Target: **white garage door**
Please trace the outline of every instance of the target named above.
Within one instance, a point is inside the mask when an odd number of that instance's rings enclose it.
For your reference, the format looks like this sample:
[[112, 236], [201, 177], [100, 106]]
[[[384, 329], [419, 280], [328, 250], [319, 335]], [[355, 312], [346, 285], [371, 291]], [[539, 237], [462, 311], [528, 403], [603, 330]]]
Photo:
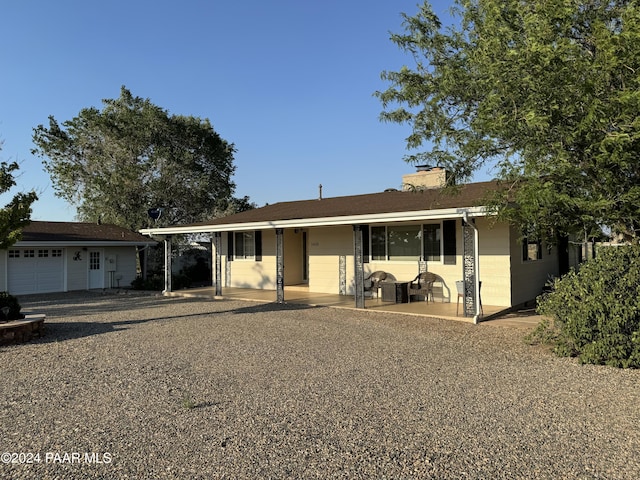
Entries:
[[15, 295], [24, 294], [43, 293], [64, 291], [63, 254], [62, 249], [9, 249], [8, 254], [8, 292]]

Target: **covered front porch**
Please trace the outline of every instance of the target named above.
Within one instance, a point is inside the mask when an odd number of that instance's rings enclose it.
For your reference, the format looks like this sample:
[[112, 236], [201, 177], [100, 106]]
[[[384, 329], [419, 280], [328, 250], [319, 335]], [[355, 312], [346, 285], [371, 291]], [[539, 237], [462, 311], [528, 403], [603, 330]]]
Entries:
[[[410, 303], [396, 303], [384, 301], [380, 298], [366, 298], [364, 308], [369, 310], [401, 314], [473, 322], [473, 317], [464, 316], [463, 300], [461, 297], [459, 306], [454, 302], [431, 301], [415, 300]], [[221, 295], [216, 295], [216, 287], [203, 287], [168, 292], [164, 295], [217, 299], [253, 301], [270, 303], [278, 301], [277, 290], [243, 288], [223, 287]], [[284, 303], [351, 309], [356, 309], [354, 295], [345, 295], [310, 292], [307, 286], [284, 286]], [[502, 306], [482, 305], [483, 314], [479, 321], [488, 321], [496, 318], [510, 311]]]

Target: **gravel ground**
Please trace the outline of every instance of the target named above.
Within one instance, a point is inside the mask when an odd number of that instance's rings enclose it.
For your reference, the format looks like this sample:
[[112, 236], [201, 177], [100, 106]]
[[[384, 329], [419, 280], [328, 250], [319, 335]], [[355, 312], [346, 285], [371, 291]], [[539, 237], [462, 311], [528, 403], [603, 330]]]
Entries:
[[47, 314], [47, 336], [28, 344], [0, 347], [3, 370], [0, 386], [0, 451], [23, 455], [2, 456], [0, 479], [120, 479], [305, 478], [634, 479], [640, 477], [640, 371], [578, 365], [573, 359], [558, 359], [544, 349], [526, 346], [522, 339], [527, 330], [371, 312], [229, 301], [208, 301], [140, 295], [84, 295], [21, 297], [22, 309]]

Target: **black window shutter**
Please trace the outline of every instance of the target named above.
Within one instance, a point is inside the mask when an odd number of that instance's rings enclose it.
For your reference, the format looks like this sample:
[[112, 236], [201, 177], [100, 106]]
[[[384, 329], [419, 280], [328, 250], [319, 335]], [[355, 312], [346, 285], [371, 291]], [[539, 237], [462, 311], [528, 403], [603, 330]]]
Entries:
[[262, 261], [262, 232], [263, 231], [259, 230], [254, 232], [255, 250], [254, 249], [255, 255], [255, 261]]
[[228, 232], [227, 237], [227, 245], [228, 247], [227, 252], [227, 261], [233, 261], [234, 257], [234, 232]]
[[361, 227], [363, 243], [363, 263], [369, 263], [370, 259], [370, 250], [369, 229], [369, 225], [362, 225]]
[[444, 260], [444, 264], [449, 265], [456, 265], [456, 228], [457, 220], [443, 220], [443, 244]]

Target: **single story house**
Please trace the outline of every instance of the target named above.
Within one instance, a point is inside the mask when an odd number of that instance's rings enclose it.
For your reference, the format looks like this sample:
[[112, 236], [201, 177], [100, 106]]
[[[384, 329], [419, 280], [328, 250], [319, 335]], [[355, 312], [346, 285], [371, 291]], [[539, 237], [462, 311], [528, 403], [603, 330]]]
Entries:
[[0, 251], [0, 290], [16, 295], [70, 291], [77, 290], [128, 287], [137, 275], [137, 249], [155, 245], [156, 242], [138, 233], [114, 225], [72, 222], [57, 222], [33, 221], [23, 229], [22, 239], [8, 249]]
[[[495, 220], [482, 202], [487, 192], [499, 186], [493, 181], [461, 185], [457, 195], [442, 192], [447, 172], [438, 168], [421, 168], [418, 172], [403, 176], [403, 184], [417, 187], [370, 194], [318, 199], [278, 203], [197, 224], [144, 229], [140, 233], [165, 239], [165, 252], [171, 252], [171, 236], [179, 234], [211, 234], [213, 246], [213, 283], [217, 296], [227, 287], [276, 290], [275, 301], [284, 302], [284, 286], [305, 285], [309, 292], [354, 295], [357, 307], [364, 307], [364, 291], [368, 274], [381, 270], [392, 274], [396, 279], [411, 280], [424, 270], [438, 275], [436, 301], [457, 302], [456, 281], [463, 281], [465, 314], [477, 320], [482, 304], [511, 308], [534, 299], [542, 290], [550, 275], [557, 275], [567, 270], [569, 259], [565, 248], [549, 248], [536, 242], [519, 241], [520, 235], [515, 227]], [[165, 274], [165, 291], [171, 291], [171, 278]], [[165, 254], [165, 264], [171, 263], [171, 255]]]

